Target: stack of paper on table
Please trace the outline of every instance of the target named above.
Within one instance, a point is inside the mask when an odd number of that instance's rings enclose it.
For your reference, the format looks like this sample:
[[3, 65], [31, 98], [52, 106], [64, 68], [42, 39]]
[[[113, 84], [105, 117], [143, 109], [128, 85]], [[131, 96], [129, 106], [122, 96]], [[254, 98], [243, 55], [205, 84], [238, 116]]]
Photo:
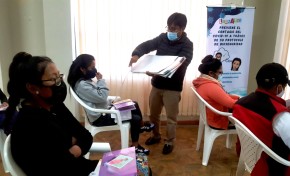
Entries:
[[100, 170], [100, 176], [136, 176], [137, 174], [136, 156], [135, 151], [135, 147], [131, 147], [129, 148], [123, 149], [106, 153], [103, 155], [102, 162]]
[[136, 73], [144, 73], [147, 71], [151, 73], [165, 77], [171, 78], [172, 76], [175, 72], [181, 65], [184, 62], [185, 58], [186, 57], [172, 56], [168, 56], [150, 55], [146, 55], [142, 57], [131, 67], [131, 72]]

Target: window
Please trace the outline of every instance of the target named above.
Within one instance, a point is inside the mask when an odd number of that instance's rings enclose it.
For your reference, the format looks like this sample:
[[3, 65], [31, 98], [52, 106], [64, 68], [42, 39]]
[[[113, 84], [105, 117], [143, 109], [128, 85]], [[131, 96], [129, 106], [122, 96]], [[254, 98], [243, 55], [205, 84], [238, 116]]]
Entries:
[[84, 53], [92, 54], [96, 59], [96, 64], [97, 70], [101, 72], [106, 80], [110, 90], [110, 95], [117, 95], [122, 97], [122, 99], [129, 98], [138, 101], [143, 113], [148, 115], [149, 111], [148, 103], [148, 99], [151, 86], [149, 76], [142, 74], [132, 74], [128, 65], [131, 58], [131, 53], [137, 45], [145, 41], [153, 38], [166, 31], [167, 19], [172, 13], [177, 12], [184, 13], [187, 17], [187, 26], [185, 30], [188, 36], [194, 44], [194, 52], [192, 61], [187, 70], [182, 93], [182, 99], [180, 103], [180, 115], [189, 116], [196, 114], [196, 107], [190, 87], [192, 80], [200, 74], [197, 69], [201, 59], [205, 56], [206, 38], [206, 6], [207, 1], [199, 0], [198, 1], [188, 0], [181, 1], [177, 0], [148, 0], [144, 1], [138, 0], [124, 0], [120, 1], [110, 0], [75, 0], [72, 5], [75, 16], [73, 17], [74, 24], [76, 47], [76, 55]]

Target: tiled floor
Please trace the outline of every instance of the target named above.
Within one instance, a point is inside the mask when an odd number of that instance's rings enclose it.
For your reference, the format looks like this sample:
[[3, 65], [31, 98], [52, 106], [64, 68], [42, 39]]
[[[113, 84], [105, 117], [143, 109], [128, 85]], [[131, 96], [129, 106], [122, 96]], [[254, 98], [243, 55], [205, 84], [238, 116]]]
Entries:
[[[232, 149], [227, 149], [225, 146], [225, 136], [218, 137], [215, 142], [211, 153], [209, 161], [208, 166], [204, 166], [201, 164], [202, 154], [203, 149], [202, 144], [200, 151], [195, 150], [196, 146], [197, 128], [199, 127], [192, 125], [178, 125], [177, 130], [177, 137], [175, 146], [174, 150], [171, 154], [167, 155], [163, 155], [161, 152], [163, 147], [163, 140], [161, 143], [150, 146], [145, 146], [145, 140], [151, 135], [148, 133], [144, 133], [140, 135], [140, 144], [145, 147], [150, 149], [149, 162], [151, 168], [153, 172], [153, 176], [234, 176], [236, 170], [238, 159], [235, 153], [235, 139], [234, 141]], [[95, 141], [104, 142], [110, 142], [112, 150], [118, 150], [120, 147], [120, 136], [118, 131], [114, 131], [112, 132], [104, 132], [100, 133], [95, 137]], [[5, 174], [1, 162], [0, 167], [0, 176], [7, 176], [10, 174]], [[91, 158], [100, 159], [102, 155], [100, 154], [91, 154]], [[166, 134], [165, 132], [165, 128], [163, 125], [162, 129], [162, 134]], [[249, 175], [247, 172], [244, 176]]]

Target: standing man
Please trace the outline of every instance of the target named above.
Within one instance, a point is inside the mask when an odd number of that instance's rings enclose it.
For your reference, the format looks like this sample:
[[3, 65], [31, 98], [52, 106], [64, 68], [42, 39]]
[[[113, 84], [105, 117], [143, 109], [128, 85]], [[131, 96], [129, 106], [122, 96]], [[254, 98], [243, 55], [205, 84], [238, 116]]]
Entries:
[[146, 74], [152, 77], [151, 81], [152, 87], [149, 98], [150, 116], [149, 115], [150, 120], [155, 126], [152, 136], [146, 140], [145, 144], [148, 145], [159, 143], [161, 139], [160, 126], [160, 115], [163, 107], [163, 105], [166, 111], [167, 121], [167, 137], [162, 153], [164, 154], [168, 154], [172, 152], [175, 138], [176, 138], [176, 130], [177, 118], [179, 111], [179, 102], [181, 98], [181, 93], [183, 85], [184, 75], [185, 77], [186, 70], [192, 59], [193, 55], [193, 43], [189, 39], [184, 31], [187, 23], [187, 19], [185, 15], [177, 12], [169, 16], [167, 23], [167, 33], [162, 33], [154, 39], [146, 41], [137, 46], [132, 53], [132, 57], [130, 61], [129, 66], [136, 62], [142, 56], [152, 51], [157, 50], [156, 55], [165, 55], [185, 57], [186, 59], [183, 63], [174, 74], [171, 78], [166, 78], [147, 72]]

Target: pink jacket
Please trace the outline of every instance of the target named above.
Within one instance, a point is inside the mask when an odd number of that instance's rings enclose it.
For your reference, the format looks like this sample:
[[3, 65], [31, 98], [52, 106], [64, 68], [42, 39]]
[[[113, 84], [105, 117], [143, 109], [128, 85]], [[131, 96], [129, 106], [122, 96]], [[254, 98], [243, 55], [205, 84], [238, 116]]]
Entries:
[[[233, 106], [238, 99], [239, 97], [234, 95], [230, 95], [224, 91], [219, 81], [207, 75], [203, 74], [201, 76], [192, 81], [193, 85], [196, 89], [199, 94], [211, 105], [218, 110], [225, 112], [228, 112]], [[223, 116], [221, 116], [215, 113], [208, 109], [206, 109], [207, 117], [207, 123], [211, 126], [216, 128], [227, 129], [229, 122], [227, 117]]]

